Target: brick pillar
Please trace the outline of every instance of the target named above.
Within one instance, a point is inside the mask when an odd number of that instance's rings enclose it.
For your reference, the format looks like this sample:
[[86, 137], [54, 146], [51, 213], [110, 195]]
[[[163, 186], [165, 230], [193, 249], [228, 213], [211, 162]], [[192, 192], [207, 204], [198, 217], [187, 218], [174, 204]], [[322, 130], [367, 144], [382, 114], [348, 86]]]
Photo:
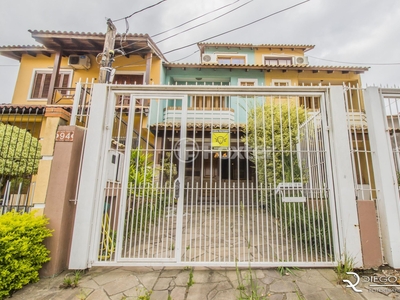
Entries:
[[44, 212], [45, 216], [49, 219], [49, 228], [53, 230], [53, 236], [45, 241], [46, 246], [50, 251], [51, 260], [43, 266], [40, 275], [44, 277], [52, 276], [58, 274], [67, 268], [68, 264], [74, 218], [76, 205], [74, 201], [76, 192], [83, 139], [85, 129], [74, 126], [60, 126], [58, 129], [58, 138], [55, 143], [54, 153], [52, 162]]

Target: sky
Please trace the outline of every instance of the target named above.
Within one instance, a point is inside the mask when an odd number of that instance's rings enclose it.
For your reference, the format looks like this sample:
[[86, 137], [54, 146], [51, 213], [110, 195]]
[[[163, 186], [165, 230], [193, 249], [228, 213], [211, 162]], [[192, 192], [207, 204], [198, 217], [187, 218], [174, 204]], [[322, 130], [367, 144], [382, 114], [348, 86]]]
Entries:
[[[363, 85], [400, 86], [400, 40], [398, 32], [400, 25], [400, 0], [394, 0], [238, 0], [166, 0], [158, 5], [134, 15], [128, 19], [129, 33], [146, 33], [152, 36], [224, 6], [230, 5], [162, 35], [152, 37], [162, 52], [166, 52], [187, 45], [205, 40], [209, 42], [267, 44], [309, 44], [316, 45], [314, 49], [306, 53], [309, 58], [310, 65], [325, 66], [329, 65], [370, 66], [370, 70], [362, 75]], [[106, 18], [114, 20], [126, 17], [134, 12], [159, 2], [161, 0], [71, 0], [67, 1], [53, 0], [18, 0], [8, 1], [2, 0], [0, 6], [0, 45], [38, 45], [27, 30], [71, 31], [76, 32], [106, 32]], [[11, 101], [20, 62], [0, 56], [0, 103], [7, 103]], [[194, 45], [165, 55], [169, 62], [187, 57], [179, 62], [200, 62], [198, 47]], [[159, 43], [157, 41], [199, 24], [209, 21], [208, 23]], [[256, 23], [217, 37], [212, 37], [267, 16], [272, 15]], [[125, 20], [115, 22], [118, 32], [125, 32], [127, 28]], [[235, 8], [237, 9], [211, 22], [211, 20]]]

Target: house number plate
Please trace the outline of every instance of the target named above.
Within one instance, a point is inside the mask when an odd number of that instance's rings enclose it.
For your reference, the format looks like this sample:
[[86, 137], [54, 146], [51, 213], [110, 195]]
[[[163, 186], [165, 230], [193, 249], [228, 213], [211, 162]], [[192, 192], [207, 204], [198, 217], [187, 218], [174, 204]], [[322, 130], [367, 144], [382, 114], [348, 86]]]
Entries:
[[72, 142], [74, 138], [74, 131], [70, 131], [60, 130], [61, 131], [57, 131], [56, 136], [56, 142]]

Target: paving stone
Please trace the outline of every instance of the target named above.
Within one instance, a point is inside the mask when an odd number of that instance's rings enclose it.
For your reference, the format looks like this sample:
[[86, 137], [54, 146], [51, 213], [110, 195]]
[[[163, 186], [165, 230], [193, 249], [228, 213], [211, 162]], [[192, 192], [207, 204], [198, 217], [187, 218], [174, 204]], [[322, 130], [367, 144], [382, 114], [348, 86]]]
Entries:
[[295, 293], [286, 293], [286, 300], [299, 300], [299, 295]]
[[[390, 296], [392, 295], [385, 295], [378, 292], [369, 291], [364, 289], [363, 290], [363, 291], [360, 296], [361, 296], [365, 299], [370, 300], [381, 300], [388, 299], [392, 299], [394, 298]], [[400, 298], [399, 296], [398, 298]], [[395, 297], [394, 299], [396, 299]]]
[[98, 289], [89, 295], [86, 300], [109, 300], [109, 298], [108, 296], [103, 289]]
[[299, 273], [299, 277], [298, 281], [300, 281], [317, 286], [321, 288], [330, 288], [335, 287], [335, 284], [334, 284], [328, 280], [317, 271], [318, 270], [313, 269], [309, 269]]
[[302, 294], [307, 294], [315, 292], [321, 290], [321, 288], [319, 286], [315, 285], [313, 285], [305, 283], [298, 281], [296, 283], [299, 289]]
[[267, 298], [270, 300], [283, 300], [284, 298], [284, 294], [274, 294], [272, 295], [271, 295]]
[[176, 278], [174, 280], [176, 286], [186, 286], [189, 279], [189, 272], [183, 272], [179, 274], [178, 274]]
[[153, 270], [153, 272], [142, 274], [138, 274], [136, 275], [140, 283], [148, 290], [153, 290], [153, 288], [157, 280], [160, 273], [158, 272], [154, 272]]
[[136, 300], [139, 296], [143, 296], [149, 290], [144, 287], [145, 286], [140, 285], [139, 286], [132, 288], [123, 292], [124, 295], [128, 297], [134, 297]]
[[153, 291], [150, 297], [150, 300], [165, 300], [163, 299], [167, 300], [168, 298], [168, 291]]
[[219, 282], [227, 280], [228, 279], [224, 276], [212, 270], [205, 270], [203, 271], [198, 271], [193, 273], [193, 279], [195, 283], [211, 283]]
[[278, 272], [276, 269], [265, 269], [261, 271], [265, 274], [266, 277], [276, 278], [280, 278], [282, 277]]
[[207, 299], [209, 293], [213, 290], [214, 290], [217, 285], [216, 283], [201, 284], [197, 284], [195, 283], [194, 285], [188, 288], [188, 290], [187, 299], [194, 300], [202, 300]]
[[159, 278], [155, 284], [153, 290], [155, 291], [168, 290], [173, 279], [171, 278]]
[[158, 276], [162, 278], [163, 277], [178, 277], [176, 276], [184, 270], [181, 269], [169, 269], [161, 271], [160, 275]]
[[324, 289], [325, 293], [328, 295], [329, 299], [334, 300], [349, 300], [362, 299], [362, 296], [358, 293], [357, 293], [350, 289], [338, 288], [327, 288], [329, 289]]
[[268, 276], [264, 276], [266, 277], [260, 279], [260, 283], [261, 282], [266, 285], [269, 285], [277, 279]]
[[176, 287], [171, 291], [170, 295], [172, 299], [173, 300], [183, 300], [185, 299], [186, 291], [186, 287]]
[[127, 271], [117, 269], [112, 271], [92, 278], [100, 286], [112, 281], [115, 281], [125, 277], [129, 276], [131, 273]]
[[90, 280], [84, 281], [83, 282], [79, 282], [79, 287], [85, 288], [96, 289], [100, 286], [93, 280], [91, 278]]
[[337, 278], [338, 280], [336, 272], [332, 269], [322, 268], [324, 269], [315, 269], [330, 282], [333, 284], [337, 284]]
[[270, 286], [270, 291], [276, 293], [292, 292], [296, 291], [296, 286], [293, 282], [289, 282], [281, 280], [277, 280], [272, 284]]
[[126, 277], [118, 279], [118, 280], [107, 283], [107, 284], [103, 285], [104, 290], [106, 291], [108, 295], [112, 295], [123, 292], [139, 285], [140, 284], [136, 276], [131, 275]]
[[[302, 296], [307, 300], [322, 300], [329, 299], [324, 291], [319, 291], [317, 292], [305, 295]], [[332, 299], [330, 299], [330, 300], [334, 300]], [[339, 300], [338, 298], [337, 300]]]
[[212, 300], [228, 300], [237, 299], [237, 294], [236, 290], [230, 289], [231, 290], [217, 291], [216, 291], [215, 295], [212, 296], [214, 297], [210, 297], [207, 299]]

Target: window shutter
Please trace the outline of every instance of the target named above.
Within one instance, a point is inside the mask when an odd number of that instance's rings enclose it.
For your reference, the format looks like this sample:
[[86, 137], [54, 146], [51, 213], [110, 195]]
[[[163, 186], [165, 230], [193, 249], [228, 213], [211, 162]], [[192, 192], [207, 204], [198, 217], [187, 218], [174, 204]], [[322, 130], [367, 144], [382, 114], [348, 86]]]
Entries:
[[51, 78], [52, 74], [44, 74], [45, 77], [43, 83], [43, 87], [41, 95], [42, 96], [38, 98], [47, 98], [48, 96], [50, 85]]
[[40, 74], [36, 73], [34, 82], [33, 89], [32, 93], [31, 98], [39, 98], [40, 88], [43, 74]]

